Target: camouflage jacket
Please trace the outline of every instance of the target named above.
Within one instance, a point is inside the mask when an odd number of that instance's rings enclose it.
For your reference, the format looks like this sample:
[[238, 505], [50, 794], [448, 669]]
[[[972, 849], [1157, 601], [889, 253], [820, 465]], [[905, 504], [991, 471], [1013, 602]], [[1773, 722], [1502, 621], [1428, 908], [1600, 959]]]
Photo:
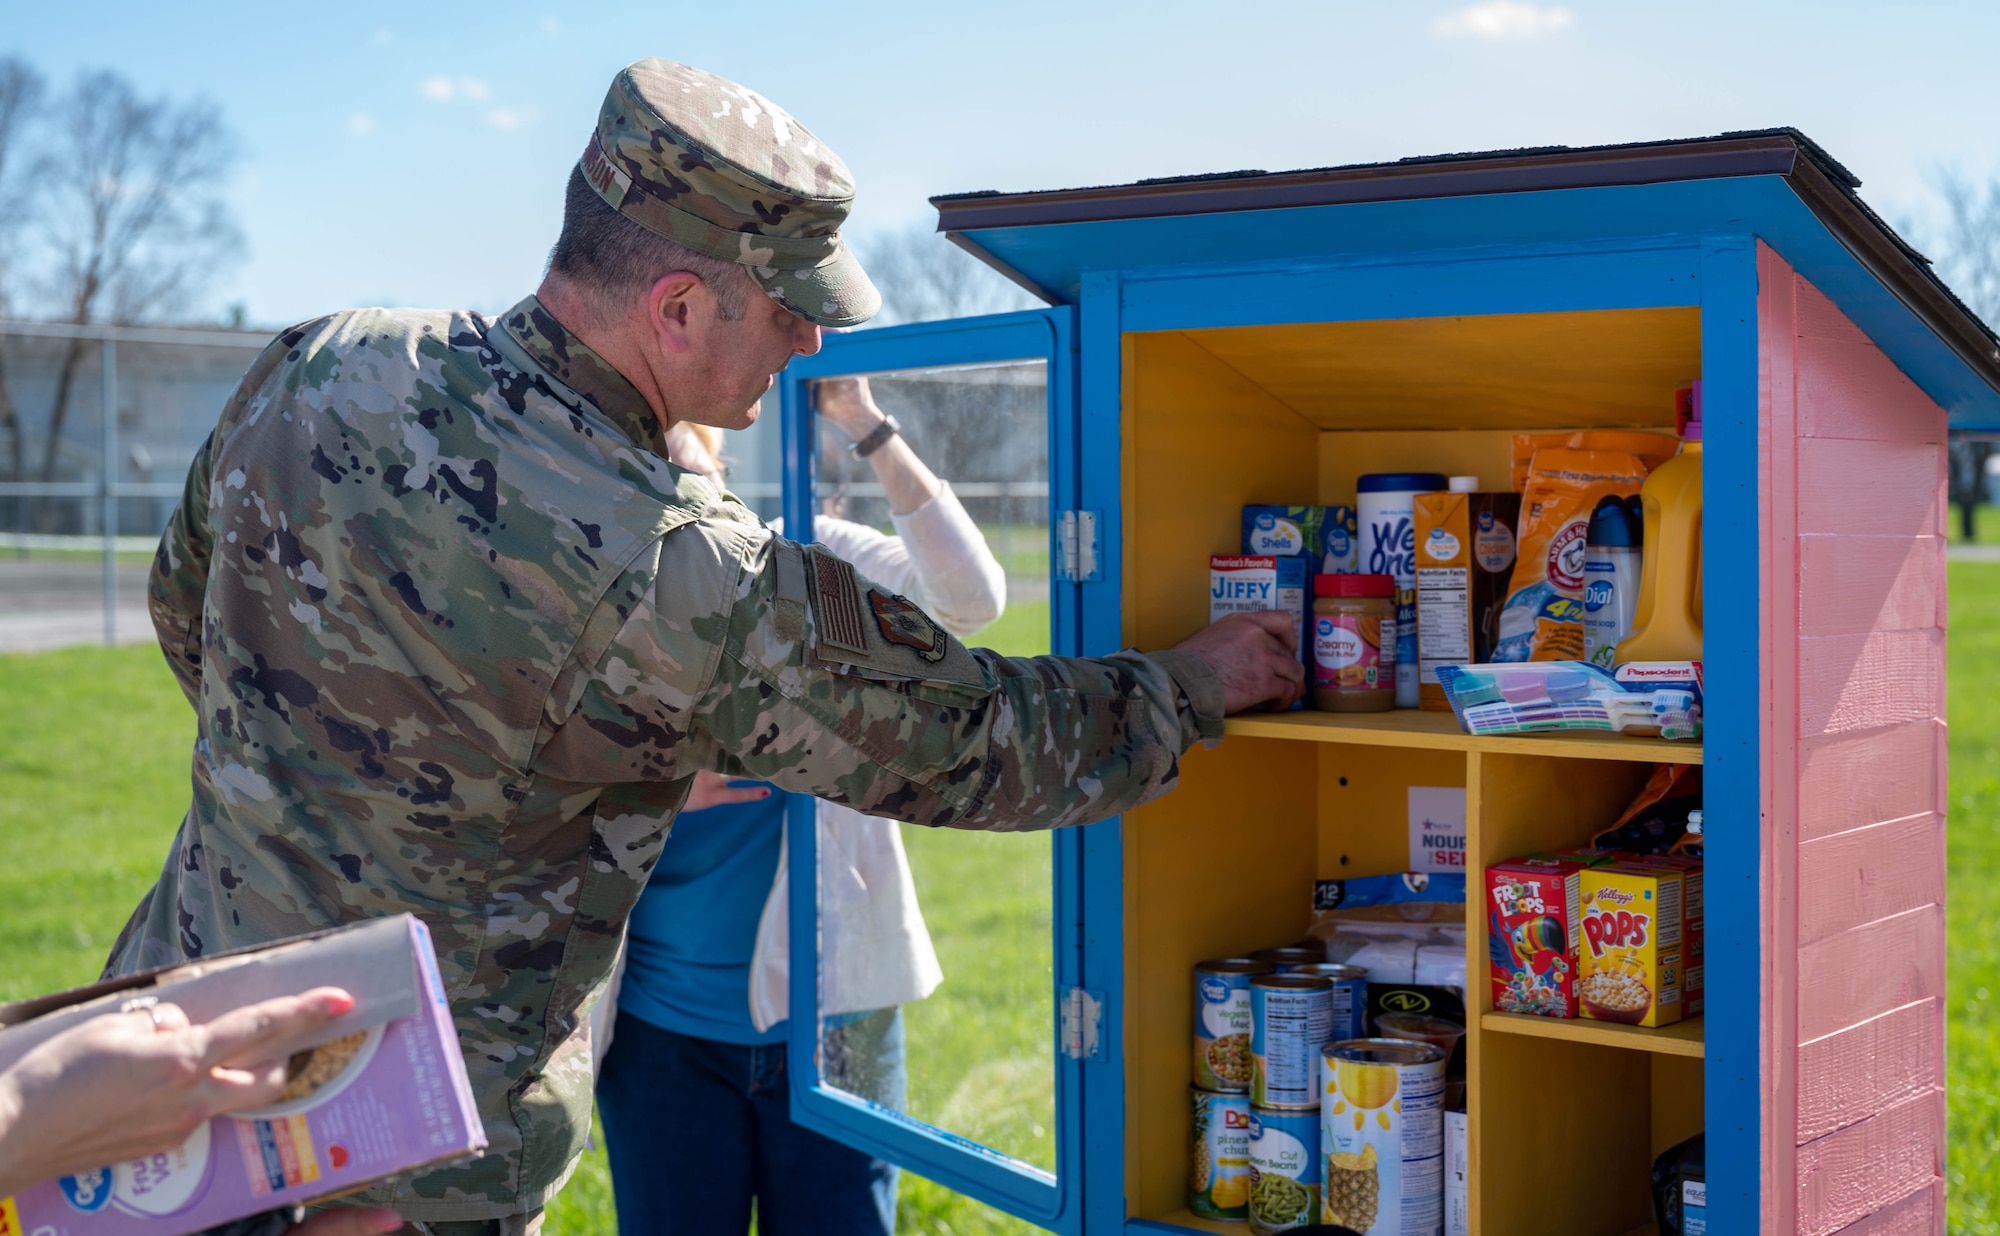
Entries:
[[964, 648], [919, 609], [873, 585], [827, 552], [777, 538], [736, 501], [654, 453], [659, 424], [639, 393], [530, 298], [501, 316], [363, 309], [289, 329], [252, 366], [195, 462], [158, 554], [149, 599], [163, 649], [199, 717], [190, 806], [160, 877], [116, 944], [108, 970], [122, 974], [370, 916], [410, 910], [430, 925], [491, 1148], [486, 1157], [375, 1191], [411, 1219], [472, 1220], [531, 1210], [549, 1198], [571, 1170], [589, 1127], [591, 1077], [583, 1007], [607, 975], [626, 920], [697, 769], [751, 776], [900, 820], [983, 830], [1079, 824], [1127, 809], [1171, 787], [1188, 744], [1220, 735], [1220, 688], [1204, 663], [1185, 654], [1016, 659]]

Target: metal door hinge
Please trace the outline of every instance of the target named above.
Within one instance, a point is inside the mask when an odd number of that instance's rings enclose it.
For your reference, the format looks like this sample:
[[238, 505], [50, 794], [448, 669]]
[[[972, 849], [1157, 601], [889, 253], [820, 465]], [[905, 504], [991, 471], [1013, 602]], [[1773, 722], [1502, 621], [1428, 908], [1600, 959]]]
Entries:
[[1063, 991], [1060, 1003], [1060, 1027], [1063, 1053], [1072, 1059], [1094, 1059], [1100, 1054], [1100, 1029], [1103, 1007], [1101, 995], [1079, 988], [1068, 988]]
[[1079, 583], [1100, 581], [1102, 577], [1100, 561], [1099, 513], [1091, 510], [1065, 510], [1060, 513], [1058, 522], [1060, 554], [1057, 577], [1062, 580]]

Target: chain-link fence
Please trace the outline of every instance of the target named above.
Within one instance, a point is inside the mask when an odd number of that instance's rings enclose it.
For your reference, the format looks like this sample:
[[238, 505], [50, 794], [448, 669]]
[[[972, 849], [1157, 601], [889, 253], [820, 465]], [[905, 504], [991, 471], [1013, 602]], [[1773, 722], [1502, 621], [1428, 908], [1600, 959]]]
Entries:
[[189, 463], [251, 359], [271, 337], [266, 332], [0, 322], [0, 407], [12, 408], [11, 421], [0, 430], [0, 651], [33, 650], [101, 638], [106, 643], [152, 639], [144, 608], [144, 576], [159, 535], [181, 492]]

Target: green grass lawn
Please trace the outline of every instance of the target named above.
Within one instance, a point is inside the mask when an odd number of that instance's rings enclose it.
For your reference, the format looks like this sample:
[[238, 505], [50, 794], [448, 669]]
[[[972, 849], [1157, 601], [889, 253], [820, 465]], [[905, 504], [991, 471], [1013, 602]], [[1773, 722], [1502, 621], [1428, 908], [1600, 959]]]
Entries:
[[[194, 722], [155, 649], [130, 647], [0, 657], [0, 957], [0, 999], [12, 999], [90, 980], [131, 907], [153, 879], [186, 801], [186, 766]], [[1034, 1127], [1046, 1106], [1048, 849], [1045, 839], [908, 829], [905, 836], [947, 980], [935, 996], [909, 1009], [913, 1111], [1033, 1158], [1047, 1152]], [[1949, 937], [1949, 1192], [1952, 1232], [2000, 1236], [2000, 938], [2000, 714], [1988, 702], [2000, 696], [2000, 563], [1951, 563]], [[973, 1236], [1033, 1230], [968, 1199], [905, 1173], [899, 1223], [904, 1232]], [[549, 1236], [611, 1231], [609, 1177], [601, 1151], [590, 1154], [550, 1211]], [[973, 640], [1017, 653], [1045, 646], [1047, 607], [1022, 605]]]

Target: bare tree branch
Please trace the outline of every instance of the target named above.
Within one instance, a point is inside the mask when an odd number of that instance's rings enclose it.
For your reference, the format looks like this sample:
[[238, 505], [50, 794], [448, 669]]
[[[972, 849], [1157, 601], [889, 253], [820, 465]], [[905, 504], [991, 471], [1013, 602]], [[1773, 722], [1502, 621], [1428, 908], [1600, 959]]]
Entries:
[[865, 267], [883, 295], [883, 310], [873, 322], [878, 325], [934, 320], [1038, 307], [1042, 303], [972, 257], [931, 228], [921, 223], [867, 237], [856, 246]]
[[[30, 207], [32, 179], [21, 176], [23, 136], [39, 106], [44, 83], [29, 65], [15, 57], [0, 58], [0, 319], [9, 315], [11, 303], [11, 276], [18, 262], [24, 219]], [[25, 476], [26, 439], [8, 378], [5, 351], [0, 348], [0, 427], [8, 438], [8, 478], [17, 482]], [[17, 497], [15, 525], [19, 525]]]
[[[240, 237], [221, 199], [222, 182], [233, 159], [232, 144], [212, 106], [143, 99], [125, 78], [108, 71], [83, 74], [54, 108], [54, 132], [35, 172], [44, 194], [39, 215], [49, 252], [41, 279], [42, 301], [69, 323], [140, 321], [182, 309], [218, 269], [240, 250]], [[59, 465], [61, 440], [85, 346], [77, 340], [64, 351], [40, 467], [42, 480], [54, 480]]]

